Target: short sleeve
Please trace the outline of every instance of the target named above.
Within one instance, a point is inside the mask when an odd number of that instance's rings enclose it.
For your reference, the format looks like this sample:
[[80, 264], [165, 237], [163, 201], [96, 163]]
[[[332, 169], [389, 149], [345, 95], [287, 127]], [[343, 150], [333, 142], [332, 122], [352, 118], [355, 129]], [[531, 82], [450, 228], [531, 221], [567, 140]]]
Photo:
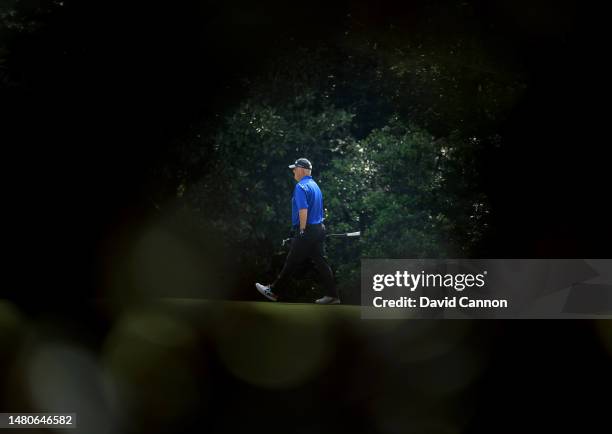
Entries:
[[295, 188], [294, 195], [296, 204], [298, 209], [307, 209], [308, 207], [307, 196], [305, 191], [304, 188], [297, 184]]

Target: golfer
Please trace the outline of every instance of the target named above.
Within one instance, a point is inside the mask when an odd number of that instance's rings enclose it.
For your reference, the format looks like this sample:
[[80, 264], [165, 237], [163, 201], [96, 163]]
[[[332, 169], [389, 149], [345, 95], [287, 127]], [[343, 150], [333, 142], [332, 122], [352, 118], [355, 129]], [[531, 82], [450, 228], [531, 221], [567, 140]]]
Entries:
[[311, 259], [323, 285], [326, 295], [314, 302], [318, 304], [340, 304], [332, 271], [324, 256], [325, 228], [323, 222], [323, 198], [320, 188], [311, 176], [312, 166], [311, 162], [305, 158], [299, 158], [295, 163], [288, 166], [293, 172], [294, 178], [297, 182], [293, 192], [292, 205], [292, 230], [296, 235], [292, 241], [290, 249], [283, 268], [277, 278], [272, 284], [265, 286], [259, 283], [254, 284], [258, 291], [271, 301], [278, 301], [291, 276], [298, 266], [306, 260]]

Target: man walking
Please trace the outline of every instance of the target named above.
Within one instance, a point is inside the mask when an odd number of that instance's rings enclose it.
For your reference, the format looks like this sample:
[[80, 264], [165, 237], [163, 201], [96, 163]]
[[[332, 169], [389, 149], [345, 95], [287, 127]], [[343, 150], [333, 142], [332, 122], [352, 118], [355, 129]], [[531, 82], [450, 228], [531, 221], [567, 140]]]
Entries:
[[311, 176], [312, 165], [310, 161], [305, 158], [299, 158], [295, 163], [288, 166], [293, 172], [294, 178], [297, 182], [293, 193], [292, 204], [292, 229], [296, 235], [292, 241], [290, 249], [283, 268], [275, 281], [271, 284], [266, 286], [259, 283], [254, 284], [258, 291], [271, 301], [278, 301], [280, 292], [286, 285], [289, 279], [298, 266], [309, 258], [314, 262], [315, 268], [325, 289], [326, 295], [314, 302], [318, 304], [341, 304], [338, 296], [332, 271], [324, 256], [325, 228], [323, 222], [323, 199], [321, 191]]

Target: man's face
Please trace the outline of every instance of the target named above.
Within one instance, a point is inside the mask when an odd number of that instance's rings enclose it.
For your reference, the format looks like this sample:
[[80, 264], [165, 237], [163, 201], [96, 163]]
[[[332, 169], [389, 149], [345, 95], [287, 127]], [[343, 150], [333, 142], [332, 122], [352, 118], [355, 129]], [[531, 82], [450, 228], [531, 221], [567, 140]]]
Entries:
[[303, 169], [299, 167], [296, 167], [292, 169], [294, 177], [295, 180], [299, 182], [300, 178], [301, 180], [300, 171]]

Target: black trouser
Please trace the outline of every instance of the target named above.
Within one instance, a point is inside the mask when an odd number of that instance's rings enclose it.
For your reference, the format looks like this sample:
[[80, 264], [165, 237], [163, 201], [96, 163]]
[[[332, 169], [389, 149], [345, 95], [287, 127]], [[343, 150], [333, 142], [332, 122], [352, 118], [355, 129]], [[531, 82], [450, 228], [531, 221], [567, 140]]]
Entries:
[[293, 238], [289, 252], [282, 270], [277, 278], [271, 286], [277, 295], [285, 288], [289, 279], [300, 265], [306, 260], [311, 259], [319, 276], [320, 282], [323, 286], [326, 295], [333, 297], [338, 297], [337, 292], [332, 271], [324, 255], [325, 233], [325, 228], [323, 224], [317, 224], [315, 225], [307, 225], [303, 237], [298, 236]]

